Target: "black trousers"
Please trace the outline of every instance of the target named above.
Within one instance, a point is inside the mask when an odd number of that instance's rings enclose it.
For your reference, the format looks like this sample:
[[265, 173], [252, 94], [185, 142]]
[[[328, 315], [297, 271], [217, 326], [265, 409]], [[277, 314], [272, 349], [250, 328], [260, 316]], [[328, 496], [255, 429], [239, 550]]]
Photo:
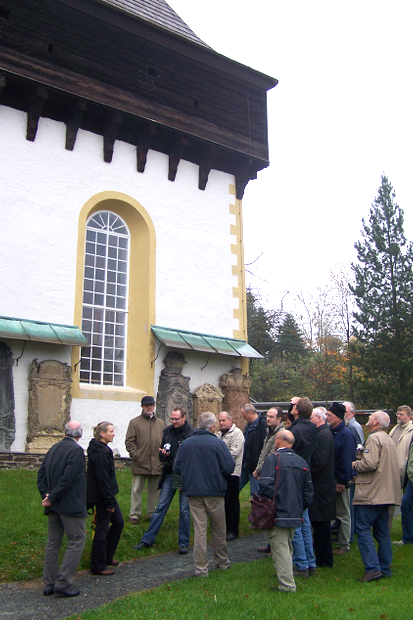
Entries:
[[121, 536], [124, 525], [123, 517], [118, 502], [116, 501], [115, 511], [111, 512], [106, 509], [106, 505], [101, 503], [96, 505], [96, 527], [92, 545], [91, 558], [91, 572], [100, 572], [106, 569], [108, 564], [110, 565], [112, 561]]
[[239, 533], [240, 508], [239, 497], [239, 476], [231, 475], [228, 484], [225, 499], [225, 505], [226, 525], [227, 533], [231, 533], [238, 537]]
[[314, 537], [313, 545], [316, 558], [316, 564], [320, 567], [333, 567], [332, 538], [330, 525], [330, 521], [311, 521], [313, 529]]

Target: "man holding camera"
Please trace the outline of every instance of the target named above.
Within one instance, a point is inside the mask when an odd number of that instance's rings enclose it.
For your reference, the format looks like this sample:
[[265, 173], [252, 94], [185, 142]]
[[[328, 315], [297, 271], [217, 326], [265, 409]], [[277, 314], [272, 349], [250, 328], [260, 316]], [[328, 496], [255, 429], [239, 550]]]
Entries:
[[179, 447], [184, 440], [193, 435], [194, 430], [186, 420], [186, 411], [181, 406], [172, 411], [171, 416], [172, 424], [164, 429], [159, 455], [159, 459], [163, 464], [161, 477], [158, 485], [161, 490], [158, 503], [153, 515], [149, 526], [139, 543], [132, 548], [140, 551], [153, 545], [176, 491], [179, 490], [180, 498], [180, 511], [178, 535], [178, 544], [179, 554], [186, 554], [188, 550], [190, 531], [190, 513], [188, 500], [181, 486], [179, 476], [173, 474], [173, 466]]

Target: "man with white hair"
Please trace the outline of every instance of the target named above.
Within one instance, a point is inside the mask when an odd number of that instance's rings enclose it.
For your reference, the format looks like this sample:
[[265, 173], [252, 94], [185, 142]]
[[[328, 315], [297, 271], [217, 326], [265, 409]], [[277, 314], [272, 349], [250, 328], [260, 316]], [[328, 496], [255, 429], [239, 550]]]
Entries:
[[326, 410], [322, 407], [314, 408], [309, 420], [316, 426], [317, 433], [311, 463], [311, 472], [314, 489], [314, 497], [309, 509], [309, 515], [314, 534], [314, 549], [317, 567], [333, 567], [332, 538], [330, 522], [334, 515], [335, 498], [336, 490], [334, 472], [335, 453], [333, 436], [326, 422]]
[[[43, 579], [45, 596], [57, 593], [66, 597], [73, 597], [79, 595], [79, 590], [73, 584], [86, 540], [85, 524], [86, 520], [86, 490], [85, 459], [83, 450], [78, 443], [84, 432], [79, 422], [72, 420], [65, 427], [65, 437], [51, 448], [46, 455], [38, 472], [37, 485], [42, 498], [42, 505], [48, 517], [48, 538], [45, 555]], [[68, 544], [62, 561], [59, 568], [59, 554], [64, 534], [66, 534]]]
[[[365, 572], [359, 581], [370, 582], [386, 577], [391, 577], [392, 550], [388, 525], [388, 516], [389, 506], [400, 505], [401, 501], [400, 480], [396, 449], [393, 441], [387, 434], [386, 430], [391, 422], [388, 414], [382, 411], [376, 411], [370, 415], [367, 424], [370, 434], [366, 441], [364, 449], [361, 454], [361, 459], [353, 462], [353, 469], [357, 472], [354, 502], [355, 510], [355, 528], [359, 550], [365, 567]], [[373, 536], [379, 544], [376, 552]]]
[[230, 567], [226, 541], [226, 526], [224, 502], [227, 486], [227, 478], [234, 472], [235, 462], [224, 442], [214, 435], [216, 427], [216, 416], [210, 412], [205, 412], [198, 417], [198, 428], [193, 435], [184, 441], [178, 450], [173, 469], [174, 473], [180, 475], [183, 489], [188, 499], [194, 525], [194, 552], [195, 576], [208, 576], [207, 535], [207, 528], [209, 518], [210, 524], [215, 568], [224, 570]]
[[239, 498], [239, 482], [242, 464], [244, 448], [244, 436], [242, 432], [233, 422], [230, 412], [222, 411], [219, 415], [218, 419], [220, 427], [220, 432], [216, 435], [224, 441], [236, 463], [235, 468], [228, 480], [228, 484], [225, 499], [225, 508], [227, 535], [225, 540], [230, 541], [237, 539], [239, 535], [240, 505]]
[[362, 427], [355, 417], [355, 407], [353, 403], [349, 401], [345, 401], [343, 404], [345, 408], [345, 421], [347, 426], [352, 432], [356, 440], [356, 443], [363, 445], [365, 440], [364, 439], [364, 435]]

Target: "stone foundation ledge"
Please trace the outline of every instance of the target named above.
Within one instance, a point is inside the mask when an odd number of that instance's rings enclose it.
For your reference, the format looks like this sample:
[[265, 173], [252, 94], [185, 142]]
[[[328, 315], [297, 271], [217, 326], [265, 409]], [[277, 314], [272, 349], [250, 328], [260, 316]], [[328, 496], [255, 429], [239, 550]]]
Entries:
[[[45, 455], [46, 454], [24, 453], [0, 452], [0, 470], [5, 469], [20, 469], [35, 470], [39, 469]], [[131, 459], [128, 457], [115, 457], [114, 461], [116, 469], [121, 469], [130, 468]]]

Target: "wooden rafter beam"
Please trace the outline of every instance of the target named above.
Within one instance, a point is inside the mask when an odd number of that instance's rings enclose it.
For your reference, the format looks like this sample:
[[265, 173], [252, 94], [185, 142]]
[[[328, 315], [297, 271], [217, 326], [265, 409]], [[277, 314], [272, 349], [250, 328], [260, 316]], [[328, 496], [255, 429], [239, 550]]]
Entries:
[[218, 156], [218, 149], [214, 146], [212, 146], [201, 159], [199, 166], [199, 179], [198, 188], [201, 190], [205, 190], [209, 175], [214, 163]]
[[187, 139], [180, 136], [172, 145], [169, 150], [169, 163], [168, 180], [175, 181], [176, 176], [179, 163], [189, 143]]
[[104, 161], [108, 163], [112, 161], [113, 154], [114, 144], [117, 138], [120, 128], [123, 123], [123, 116], [119, 112], [115, 112], [111, 117], [105, 128], [104, 133]]
[[157, 130], [156, 126], [151, 125], [147, 127], [139, 134], [137, 146], [137, 170], [142, 173], [144, 172], [146, 164], [147, 158], [147, 154], [152, 144], [153, 138], [157, 135]]
[[68, 118], [66, 122], [66, 137], [65, 148], [68, 150], [73, 151], [77, 136], [78, 131], [80, 127], [83, 117], [87, 109], [87, 103], [78, 99], [73, 107], [70, 112]]
[[38, 86], [35, 90], [30, 102], [29, 105], [27, 120], [27, 129], [26, 138], [30, 141], [34, 141], [37, 133], [38, 126], [38, 122], [42, 112], [45, 103], [48, 97], [48, 89], [43, 86]]

